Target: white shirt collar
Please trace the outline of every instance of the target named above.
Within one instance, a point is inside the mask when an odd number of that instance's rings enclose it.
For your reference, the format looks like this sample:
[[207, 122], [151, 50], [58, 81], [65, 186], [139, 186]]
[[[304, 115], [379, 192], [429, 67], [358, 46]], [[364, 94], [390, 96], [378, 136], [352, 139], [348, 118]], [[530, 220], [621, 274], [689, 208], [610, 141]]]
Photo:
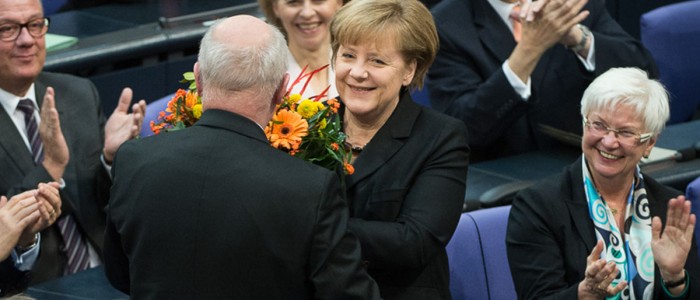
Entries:
[[35, 109], [39, 108], [38, 104], [36, 100], [36, 96], [34, 87], [34, 83], [32, 83], [25, 96], [21, 97], [15, 95], [4, 90], [0, 88], [0, 103], [8, 114], [12, 115], [16, 110], [20, 100], [23, 99], [30, 99], [34, 103]]

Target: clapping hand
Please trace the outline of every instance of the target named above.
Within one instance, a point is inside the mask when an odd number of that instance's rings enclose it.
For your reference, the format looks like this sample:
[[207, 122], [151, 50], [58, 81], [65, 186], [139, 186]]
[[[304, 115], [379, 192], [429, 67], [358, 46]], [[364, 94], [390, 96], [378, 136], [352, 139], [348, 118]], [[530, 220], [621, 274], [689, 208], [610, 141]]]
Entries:
[[37, 220], [40, 216], [38, 209], [39, 204], [34, 197], [35, 190], [30, 190], [12, 197], [9, 202], [5, 196], [0, 197], [0, 261], [4, 260], [8, 256], [10, 252], [17, 244], [20, 238], [25, 229]]
[[652, 219], [652, 240], [651, 245], [654, 256], [654, 260], [658, 266], [664, 281], [676, 281], [685, 276], [684, 271], [685, 263], [691, 246], [694, 228], [696, 221], [696, 216], [690, 213], [691, 209], [691, 202], [686, 200], [684, 196], [678, 196], [677, 198], [673, 198], [668, 202], [668, 206], [666, 224], [662, 231], [662, 220], [657, 216]]
[[44, 154], [44, 159], [42, 163], [44, 167], [54, 180], [59, 180], [62, 176], [69, 159], [69, 151], [63, 134], [61, 129], [59, 115], [55, 106], [54, 91], [52, 87], [48, 87], [43, 100], [41, 111], [41, 121], [39, 127], [39, 133], [43, 144]]
[[38, 204], [39, 218], [23, 231], [20, 241], [25, 240], [32, 240], [36, 234], [52, 225], [57, 220], [61, 213], [61, 201], [58, 188], [59, 188], [59, 184], [55, 182], [49, 183], [39, 183], [38, 188], [34, 192], [33, 196]]
[[106, 163], [110, 163], [121, 144], [130, 139], [138, 136], [141, 128], [146, 109], [146, 103], [144, 99], [132, 105], [132, 112], [128, 113], [129, 104], [131, 103], [133, 94], [131, 88], [124, 88], [121, 95], [117, 106], [105, 125], [105, 142], [103, 152]]
[[589, 14], [589, 12], [581, 10], [588, 0], [541, 0], [534, 2], [523, 0], [521, 2], [520, 18], [523, 25], [521, 43], [525, 43], [538, 49], [543, 52], [556, 43], [559, 42], [570, 33], [575, 25], [583, 21]]
[[612, 286], [612, 282], [618, 275], [619, 271], [614, 262], [606, 262], [606, 260], [600, 258], [603, 248], [603, 241], [598, 241], [591, 253], [587, 258], [587, 266], [585, 272], [585, 279], [579, 284], [578, 291], [578, 299], [599, 299], [602, 297], [615, 295], [627, 287], [627, 282], [623, 280], [619, 282], [616, 286]]

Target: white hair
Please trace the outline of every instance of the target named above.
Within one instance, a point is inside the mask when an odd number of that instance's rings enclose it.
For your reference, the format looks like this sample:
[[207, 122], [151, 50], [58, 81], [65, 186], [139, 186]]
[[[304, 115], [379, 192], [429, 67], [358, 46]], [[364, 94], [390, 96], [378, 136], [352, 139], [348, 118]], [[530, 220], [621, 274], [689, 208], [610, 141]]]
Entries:
[[203, 87], [202, 99], [206, 98], [205, 94], [210, 92], [215, 93], [219, 91], [240, 91], [254, 88], [259, 90], [260, 98], [271, 99], [275, 91], [279, 86], [287, 69], [288, 61], [286, 41], [281, 32], [274, 26], [268, 24], [271, 34], [266, 39], [256, 44], [245, 48], [238, 45], [227, 44], [225, 40], [214, 38], [212, 32], [222, 21], [217, 21], [208, 30], [201, 41], [198, 59], [201, 76], [200, 80]]
[[596, 78], [584, 92], [581, 102], [581, 115], [585, 117], [592, 112], [604, 110], [614, 110], [619, 104], [634, 108], [637, 115], [641, 117], [646, 131], [657, 135], [663, 130], [664, 126], [670, 115], [668, 95], [665, 89], [661, 83], [648, 77], [647, 73], [637, 68], [612, 68]]

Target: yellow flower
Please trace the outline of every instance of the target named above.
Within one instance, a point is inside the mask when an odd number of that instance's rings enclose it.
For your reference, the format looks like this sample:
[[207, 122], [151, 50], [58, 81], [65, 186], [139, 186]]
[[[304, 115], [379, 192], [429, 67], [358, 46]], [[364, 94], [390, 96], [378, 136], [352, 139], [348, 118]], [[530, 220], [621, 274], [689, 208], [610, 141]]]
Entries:
[[301, 100], [301, 96], [302, 95], [294, 93], [296, 94], [291, 94], [287, 99], [288, 104], [291, 104], [289, 105], [299, 102]]
[[202, 114], [202, 105], [200, 104], [196, 104], [192, 107], [192, 111], [193, 115], [196, 119], [200, 119], [200, 118]]
[[273, 146], [279, 149], [294, 150], [298, 149], [303, 137], [307, 135], [308, 123], [298, 113], [284, 109], [277, 112], [268, 126], [272, 128], [266, 131], [268, 138]]
[[303, 118], [308, 119], [318, 112], [318, 106], [315, 105], [316, 102], [314, 102], [308, 99], [304, 99], [298, 106], [296, 111], [300, 114]]
[[326, 118], [322, 118], [319, 122], [318, 125], [321, 130], [326, 128], [327, 124], [327, 122]]

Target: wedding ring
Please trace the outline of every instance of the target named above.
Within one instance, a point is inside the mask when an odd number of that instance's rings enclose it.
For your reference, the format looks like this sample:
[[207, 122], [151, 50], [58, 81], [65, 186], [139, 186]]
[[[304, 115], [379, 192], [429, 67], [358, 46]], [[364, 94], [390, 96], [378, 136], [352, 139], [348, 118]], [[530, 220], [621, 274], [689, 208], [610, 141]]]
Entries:
[[50, 217], [53, 217], [55, 214], [55, 210], [54, 210], [50, 212]]

